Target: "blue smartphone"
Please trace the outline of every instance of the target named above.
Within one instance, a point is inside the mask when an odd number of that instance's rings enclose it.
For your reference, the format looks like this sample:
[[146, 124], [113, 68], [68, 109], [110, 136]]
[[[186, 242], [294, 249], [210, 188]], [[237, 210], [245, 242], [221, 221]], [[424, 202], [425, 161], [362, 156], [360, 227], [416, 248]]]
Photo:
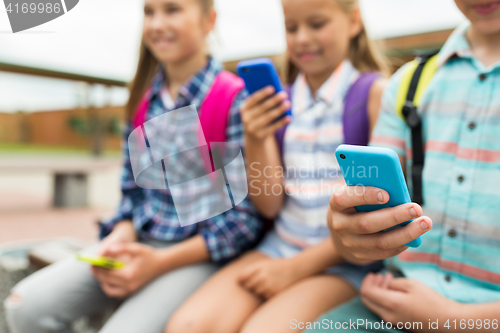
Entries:
[[[372, 147], [348, 145], [340, 145], [335, 152], [337, 160], [339, 164], [344, 178], [348, 186], [354, 186], [361, 185], [367, 187], [373, 187], [380, 188], [388, 192], [390, 198], [387, 203], [379, 205], [363, 205], [355, 207], [358, 212], [368, 212], [384, 208], [392, 207], [411, 202], [411, 200], [399, 159], [397, 153], [391, 149], [387, 148]], [[422, 241], [420, 237], [404, 245], [411, 247], [419, 247]], [[390, 230], [396, 227], [403, 226], [413, 221], [413, 219], [387, 229], [382, 231]]]
[[[244, 80], [248, 93], [252, 94], [259, 90], [264, 88], [267, 86], [273, 86], [277, 94], [278, 93], [284, 90], [277, 70], [271, 59], [267, 58], [257, 58], [239, 62], [236, 68], [239, 76]], [[290, 109], [282, 116], [291, 116], [292, 114]]]

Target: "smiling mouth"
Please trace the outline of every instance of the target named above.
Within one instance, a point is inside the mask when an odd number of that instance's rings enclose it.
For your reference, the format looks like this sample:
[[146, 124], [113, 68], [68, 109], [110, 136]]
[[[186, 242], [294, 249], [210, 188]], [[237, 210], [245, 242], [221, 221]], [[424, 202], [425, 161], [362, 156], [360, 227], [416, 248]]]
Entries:
[[500, 8], [500, 1], [493, 1], [495, 2], [484, 3], [486, 4], [477, 5], [473, 6], [474, 10], [480, 14], [485, 15], [491, 14], [492, 13], [498, 9], [499, 6]]
[[309, 61], [314, 59], [319, 56], [319, 52], [303, 52], [298, 54], [298, 58], [302, 61]]
[[157, 38], [159, 39], [154, 39], [152, 42], [154, 46], [161, 47], [165, 47], [173, 44], [174, 42], [174, 40], [173, 39], [165, 38]]

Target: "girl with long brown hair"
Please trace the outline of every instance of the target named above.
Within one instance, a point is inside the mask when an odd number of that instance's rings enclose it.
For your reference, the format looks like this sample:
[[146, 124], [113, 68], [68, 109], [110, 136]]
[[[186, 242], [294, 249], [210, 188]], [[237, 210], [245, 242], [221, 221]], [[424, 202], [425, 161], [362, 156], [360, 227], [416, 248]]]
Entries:
[[[148, 149], [155, 155], [153, 144], [177, 151], [181, 163], [171, 166], [165, 158], [157, 166], [165, 165], [164, 173], [192, 174], [191, 166], [202, 164], [200, 170], [205, 172], [204, 161], [184, 152], [196, 152], [186, 142], [198, 146], [199, 129], [189, 127], [197, 121], [185, 122], [186, 128], [167, 122], [167, 131], [159, 131], [161, 138], [149, 136], [152, 124], [170, 114], [182, 116], [196, 108], [207, 143], [214, 137], [237, 145], [243, 143], [243, 127], [239, 113], [240, 105], [245, 97], [244, 86], [239, 78], [222, 70], [222, 64], [208, 54], [205, 39], [214, 26], [216, 16], [212, 0], [145, 0], [143, 38], [137, 73], [131, 87], [124, 138], [124, 164], [122, 182], [123, 198], [116, 215], [101, 225], [101, 243], [83, 252], [88, 254], [115, 258], [124, 262], [125, 266], [119, 269], [107, 269], [89, 265], [71, 258], [50, 266], [30, 276], [14, 288], [6, 306], [12, 331], [19, 333], [70, 332], [72, 320], [114, 305], [117, 309], [100, 332], [113, 333], [156, 333], [161, 332], [174, 310], [224, 263], [250, 248], [258, 239], [262, 226], [249, 199], [237, 202], [234, 208], [196, 223], [185, 223], [178, 208], [174, 191], [175, 184], [169, 176], [151, 186], [140, 187], [141, 176], [134, 173], [134, 149], [129, 145], [143, 130], [147, 133]], [[212, 203], [207, 200], [207, 182], [196, 181], [179, 194], [199, 199], [189, 213], [198, 216]], [[204, 122], [208, 114], [213, 117]]]

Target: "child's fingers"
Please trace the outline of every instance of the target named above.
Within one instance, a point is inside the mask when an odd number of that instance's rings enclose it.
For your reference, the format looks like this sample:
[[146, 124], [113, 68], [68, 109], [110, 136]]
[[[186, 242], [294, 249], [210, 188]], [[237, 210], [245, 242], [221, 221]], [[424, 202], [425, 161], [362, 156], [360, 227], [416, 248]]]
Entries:
[[[427, 232], [432, 228], [432, 220], [429, 218], [424, 216], [417, 219], [404, 226], [393, 229], [389, 231], [368, 235], [362, 240], [365, 246], [374, 250], [387, 251], [398, 249]], [[398, 223], [405, 222], [406, 221], [402, 221]]]
[[255, 285], [253, 289], [255, 294], [265, 299], [267, 299], [266, 295], [269, 291], [266, 285], [265, 281], [259, 281], [259, 283]]
[[291, 121], [291, 118], [288, 116], [286, 116], [261, 131], [261, 132], [257, 134], [262, 137], [265, 137], [269, 135], [273, 134], [278, 130], [287, 124]]
[[346, 186], [341, 189], [335, 191], [330, 200], [330, 208], [334, 211], [341, 212], [356, 206], [364, 205], [369, 204], [373, 205], [378, 204], [382, 204], [386, 203], [389, 199], [389, 194], [384, 190], [378, 188], [372, 187], [363, 187], [361, 191]]
[[372, 287], [373, 285], [373, 281], [375, 274], [371, 272], [369, 273], [368, 273], [362, 281], [360, 290], [360, 294], [363, 294], [365, 290], [366, 290]]
[[275, 92], [275, 90], [273, 86], [268, 86], [264, 88], [259, 90], [252, 94], [245, 100], [244, 104], [244, 108], [246, 109], [250, 109], [261, 103], [261, 101], [267, 98]]
[[255, 292], [255, 288], [261, 283], [261, 281], [260, 277], [256, 274], [254, 275], [253, 275], [243, 282], [242, 287], [247, 290], [251, 292]]
[[284, 102], [287, 98], [287, 94], [285, 92], [281, 92], [263, 101], [262, 102], [256, 109], [254, 116], [258, 116], [272, 110]]
[[266, 99], [259, 101], [261, 102], [250, 107], [248, 104], [244, 105], [241, 109], [242, 110], [242, 114], [247, 121], [254, 119], [271, 110], [275, 108], [285, 100], [287, 95], [284, 91]]
[[108, 283], [101, 283], [101, 288], [105, 294], [109, 297], [114, 298], [121, 299], [125, 297], [127, 293], [126, 290], [119, 286]]
[[123, 278], [107, 274], [102, 276], [102, 280], [101, 278], [100, 281], [112, 284], [117, 286], [121, 286], [125, 285], [125, 281]]
[[386, 315], [388, 311], [383, 307], [377, 303], [370, 299], [366, 297], [362, 296], [361, 299], [363, 304], [370, 310], [377, 315], [382, 318], [386, 318]]
[[261, 116], [262, 121], [264, 125], [267, 125], [271, 123], [277, 119], [281, 116], [283, 116], [287, 110], [291, 107], [291, 105], [290, 101], [286, 100], [285, 100], [277, 107], [268, 111]]
[[403, 292], [408, 292], [412, 286], [412, 281], [406, 278], [394, 278], [396, 279], [391, 279], [393, 280], [389, 282], [388, 287], [393, 290], [397, 290]]
[[265, 292], [264, 297], [266, 298], [264, 299], [269, 299], [275, 295], [276, 294], [273, 290], [269, 289]]
[[[363, 251], [358, 252], [358, 259], [366, 261], [372, 261], [381, 260], [397, 256], [409, 248], [406, 246], [401, 246], [393, 249], [383, 250], [376, 248], [371, 247]], [[367, 239], [364, 237], [379, 237], [378, 233], [373, 235], [363, 236], [361, 239]], [[356, 240], [354, 246], [359, 246], [358, 241], [360, 240]], [[361, 243], [365, 244], [362, 240]]]
[[247, 130], [251, 132], [258, 132], [267, 129], [271, 124], [282, 116], [289, 109], [290, 105], [290, 101], [284, 101], [281, 105], [257, 117], [247, 126]]
[[121, 276], [120, 275], [116, 275], [114, 271], [112, 270], [107, 269], [93, 266], [92, 271], [97, 280], [104, 282], [111, 283], [116, 285], [120, 285], [124, 283], [125, 279]]
[[240, 277], [239, 281], [243, 288], [248, 289], [255, 285], [257, 276], [258, 276], [258, 271], [255, 269], [253, 269], [249, 271], [244, 275], [240, 276]]
[[102, 257], [100, 256], [105, 256], [109, 255], [109, 248], [115, 243], [109, 242], [105, 242], [107, 243], [102, 243], [96, 254], [97, 256]]
[[384, 277], [384, 280], [382, 286], [383, 289], [388, 289], [389, 286], [391, 282], [394, 278], [393, 274], [389, 272], [388, 271]]
[[397, 309], [402, 302], [402, 298], [406, 296], [406, 294], [399, 291], [389, 289], [385, 289], [374, 286], [365, 290], [364, 290], [362, 294], [362, 298], [367, 299], [374, 303], [380, 307], [393, 311]]
[[99, 251], [98, 255], [104, 257], [114, 257], [124, 251], [124, 245], [120, 243], [111, 243], [109, 244], [108, 244]]
[[239, 283], [243, 283], [246, 280], [252, 275], [254, 274], [256, 270], [256, 266], [254, 265], [250, 265], [250, 266], [243, 270], [239, 275], [237, 279]]
[[374, 281], [374, 285], [377, 287], [381, 287], [384, 281], [384, 276], [382, 274], [378, 273], [377, 273], [375, 275]]
[[[419, 205], [413, 203], [409, 203], [393, 207], [385, 208], [370, 212], [360, 213], [355, 214], [344, 220], [338, 219], [333, 221], [333, 226], [340, 229], [342, 231], [347, 231], [353, 234], [374, 234], [378, 232], [416, 218], [420, 217], [422, 210]], [[387, 248], [394, 248], [407, 243], [408, 241], [397, 246]], [[384, 241], [382, 238], [380, 241]]]

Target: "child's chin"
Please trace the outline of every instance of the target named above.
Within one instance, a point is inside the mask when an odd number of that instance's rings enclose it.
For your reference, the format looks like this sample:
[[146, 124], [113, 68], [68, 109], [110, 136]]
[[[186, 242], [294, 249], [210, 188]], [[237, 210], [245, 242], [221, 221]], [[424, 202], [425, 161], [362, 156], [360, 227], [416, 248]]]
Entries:
[[154, 54], [158, 61], [162, 63], [176, 63], [183, 59], [184, 57], [174, 50], [170, 49], [166, 49], [162, 50], [156, 50], [156, 52], [154, 52]]
[[314, 75], [314, 76], [318, 75], [322, 76], [326, 73], [331, 71], [331, 68], [322, 64], [319, 62], [314, 62], [316, 63], [312, 63], [304, 64], [302, 68], [303, 72], [307, 75]]
[[484, 35], [491, 35], [500, 34], [500, 17], [496, 17], [498, 18], [486, 19], [474, 22], [473, 23], [476, 30], [480, 33]]

